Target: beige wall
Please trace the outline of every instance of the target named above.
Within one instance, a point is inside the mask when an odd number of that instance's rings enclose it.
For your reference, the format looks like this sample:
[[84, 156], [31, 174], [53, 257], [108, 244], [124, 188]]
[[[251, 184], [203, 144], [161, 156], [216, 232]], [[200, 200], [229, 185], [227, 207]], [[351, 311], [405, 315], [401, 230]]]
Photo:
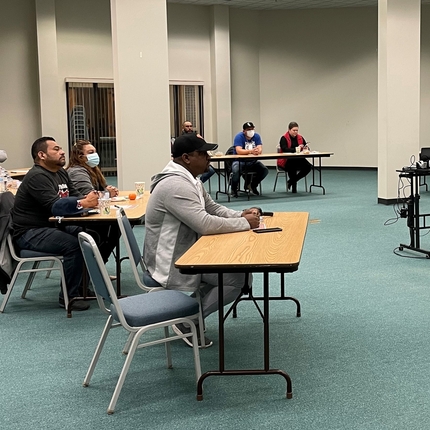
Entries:
[[290, 121], [298, 122], [301, 132], [315, 150], [335, 152], [335, 157], [323, 163], [346, 166], [377, 166], [376, 142], [377, 136], [377, 8], [346, 8], [334, 10], [288, 11], [282, 14], [271, 12], [265, 13], [261, 19], [260, 65], [261, 120], [265, 142], [273, 148], [279, 141], [279, 136], [285, 132]]
[[[342, 166], [377, 166], [377, 120], [377, 8], [367, 8], [283, 11], [249, 11], [230, 8], [232, 126], [231, 137], [238, 131], [244, 121], [254, 120], [268, 150], [272, 150], [291, 119], [299, 122], [302, 134], [312, 142], [313, 149], [334, 151], [337, 155], [324, 164]], [[40, 134], [36, 42], [33, 0], [2, 0], [0, 7], [0, 56], [2, 64], [0, 71], [0, 124], [4, 138], [4, 146], [10, 155], [5, 167], [29, 164], [28, 146]], [[109, 0], [56, 0], [58, 43], [58, 84], [64, 92], [64, 77], [113, 78]], [[211, 122], [213, 97], [211, 84], [210, 43], [211, 7], [173, 4], [168, 3], [169, 79], [203, 81], [205, 85], [205, 137], [210, 140], [216, 125]], [[430, 124], [426, 119], [430, 114], [430, 7], [424, 6], [422, 13], [422, 78], [421, 146], [430, 146]], [[62, 104], [64, 110], [63, 139], [67, 138], [64, 97]], [[223, 150], [227, 149], [231, 142], [218, 142]]]
[[34, 0], [2, 0], [0, 8], [0, 113], [1, 147], [8, 152], [8, 160], [2, 165], [7, 168], [31, 165], [30, 147], [35, 138], [40, 134], [40, 118], [38, 85], [36, 29]]
[[168, 4], [167, 12], [168, 20], [169, 78], [172, 81], [196, 81], [204, 83], [205, 138], [211, 141], [213, 137], [213, 130], [211, 121], [212, 113], [210, 47], [210, 38], [211, 16], [209, 7], [197, 7], [189, 5]]

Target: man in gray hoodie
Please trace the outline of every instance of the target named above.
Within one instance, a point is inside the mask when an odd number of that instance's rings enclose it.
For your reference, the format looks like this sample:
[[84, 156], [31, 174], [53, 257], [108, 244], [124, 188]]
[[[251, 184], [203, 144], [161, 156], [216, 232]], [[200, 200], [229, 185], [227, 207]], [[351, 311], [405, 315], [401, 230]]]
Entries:
[[[165, 288], [187, 291], [200, 289], [203, 318], [218, 310], [218, 274], [189, 275], [180, 273], [174, 266], [175, 262], [203, 235], [217, 234], [248, 230], [259, 226], [259, 217], [254, 210], [235, 211], [214, 202], [197, 177], [208, 170], [210, 161], [207, 151], [217, 149], [217, 145], [208, 143], [194, 134], [186, 134], [177, 138], [172, 147], [172, 159], [160, 173], [152, 177], [150, 189], [151, 193], [146, 212], [145, 221], [146, 231], [144, 245], [144, 259], [150, 276]], [[243, 273], [224, 274], [224, 305], [233, 302], [241, 293], [245, 278]], [[187, 331], [186, 327], [178, 325], [174, 329], [181, 332]], [[213, 343], [206, 338], [205, 345], [209, 346]]]

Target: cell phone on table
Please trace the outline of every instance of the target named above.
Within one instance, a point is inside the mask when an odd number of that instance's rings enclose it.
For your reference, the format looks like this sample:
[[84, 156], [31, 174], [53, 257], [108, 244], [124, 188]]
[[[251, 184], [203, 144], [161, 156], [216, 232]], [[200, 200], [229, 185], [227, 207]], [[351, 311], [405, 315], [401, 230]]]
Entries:
[[278, 227], [273, 227], [271, 228], [259, 228], [252, 230], [256, 233], [262, 233], [277, 232], [282, 231], [282, 228]]

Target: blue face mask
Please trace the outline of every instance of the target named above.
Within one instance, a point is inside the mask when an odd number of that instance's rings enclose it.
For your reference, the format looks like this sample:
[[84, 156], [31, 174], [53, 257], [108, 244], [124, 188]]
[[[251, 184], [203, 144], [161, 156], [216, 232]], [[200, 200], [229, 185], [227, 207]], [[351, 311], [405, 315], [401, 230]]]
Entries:
[[99, 155], [96, 153], [91, 153], [93, 154], [88, 154], [86, 155], [87, 159], [86, 164], [90, 167], [92, 168], [98, 165], [100, 161]]

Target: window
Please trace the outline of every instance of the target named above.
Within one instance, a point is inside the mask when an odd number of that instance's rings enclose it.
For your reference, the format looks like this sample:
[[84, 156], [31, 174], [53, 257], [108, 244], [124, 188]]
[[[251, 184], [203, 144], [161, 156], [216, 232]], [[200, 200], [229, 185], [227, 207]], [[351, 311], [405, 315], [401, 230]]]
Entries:
[[194, 84], [178, 85], [172, 84], [169, 86], [170, 102], [170, 121], [171, 137], [175, 137], [181, 135], [182, 123], [185, 121], [191, 121], [195, 130], [203, 136], [204, 136], [203, 104], [203, 84]]
[[115, 114], [114, 95], [114, 87], [113, 82], [91, 82], [87, 81], [79, 82], [68, 82], [66, 79], [66, 85], [69, 137], [69, 150], [76, 140], [82, 139], [89, 140], [95, 146], [100, 157], [100, 167], [105, 176], [112, 176], [117, 174], [116, 152]]

